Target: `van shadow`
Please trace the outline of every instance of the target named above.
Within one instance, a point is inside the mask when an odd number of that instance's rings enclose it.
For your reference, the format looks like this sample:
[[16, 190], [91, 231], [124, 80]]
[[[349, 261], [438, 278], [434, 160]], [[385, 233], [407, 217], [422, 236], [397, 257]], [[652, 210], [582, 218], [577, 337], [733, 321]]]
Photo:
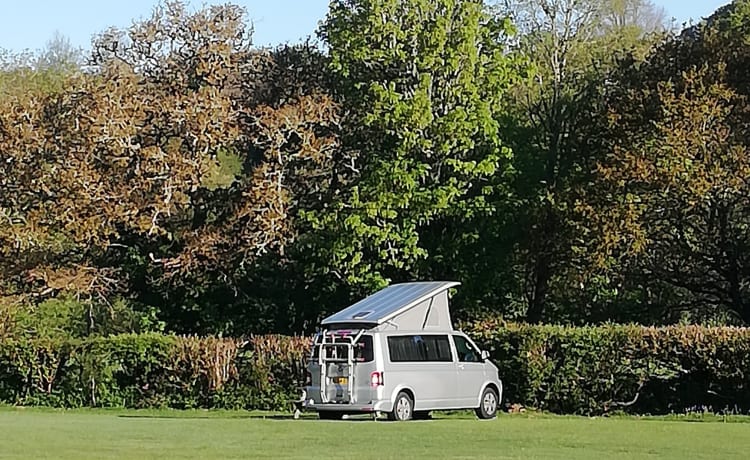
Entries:
[[127, 419], [144, 419], [193, 420], [197, 419], [206, 420], [214, 419], [218, 420], [237, 419], [272, 420], [317, 420], [317, 417], [312, 415], [305, 415], [295, 419], [294, 414], [271, 414], [267, 415], [259, 414], [207, 414], [203, 415], [199, 414], [177, 414], [173, 415], [165, 414], [121, 414], [116, 417]]
[[[371, 423], [375, 422], [382, 423], [394, 423], [383, 417], [374, 420], [370, 415], [360, 415], [348, 416], [340, 420], [322, 420], [318, 418], [317, 414], [312, 413], [308, 414], [301, 414], [298, 418], [291, 414], [181, 414], [121, 414], [116, 417], [125, 419], [178, 420], [209, 420], [213, 419], [220, 420], [234, 419], [243, 420], [259, 420], [282, 421], [310, 422], [331, 423]], [[415, 420], [411, 422], [422, 423], [436, 421], [433, 419], [426, 420]]]

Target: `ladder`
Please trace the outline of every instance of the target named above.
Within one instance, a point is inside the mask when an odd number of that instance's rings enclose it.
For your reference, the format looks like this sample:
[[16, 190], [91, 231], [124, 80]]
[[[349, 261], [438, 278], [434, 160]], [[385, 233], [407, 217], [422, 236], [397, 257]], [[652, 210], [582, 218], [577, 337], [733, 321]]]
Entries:
[[[314, 345], [318, 347], [318, 363], [320, 371], [320, 389], [321, 401], [326, 404], [331, 402], [328, 396], [328, 364], [347, 364], [347, 399], [340, 402], [352, 404], [356, 402], [356, 398], [354, 394], [355, 380], [354, 374], [355, 356], [355, 347], [365, 330], [359, 330], [356, 335], [344, 334], [337, 336], [333, 330], [330, 333], [331, 342], [326, 341], [329, 335], [329, 330], [324, 330], [319, 337], [321, 339]], [[346, 346], [346, 351], [345, 356], [339, 356], [337, 347]], [[337, 337], [346, 340], [342, 341], [336, 341]]]

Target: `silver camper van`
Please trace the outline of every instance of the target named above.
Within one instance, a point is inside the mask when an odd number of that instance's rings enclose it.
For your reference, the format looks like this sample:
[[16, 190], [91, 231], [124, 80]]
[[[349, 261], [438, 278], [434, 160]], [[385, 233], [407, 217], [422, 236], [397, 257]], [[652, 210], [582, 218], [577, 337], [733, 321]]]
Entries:
[[390, 286], [323, 320], [314, 341], [308, 362], [304, 407], [317, 411], [321, 419], [338, 419], [347, 414], [369, 413], [376, 417], [383, 412], [392, 420], [425, 419], [432, 410], [474, 409], [479, 418], [486, 419], [495, 417], [503, 389], [497, 368], [489, 359], [488, 353], [479, 350], [469, 337], [452, 327], [449, 309], [448, 291], [461, 283], [453, 282], [416, 282]]

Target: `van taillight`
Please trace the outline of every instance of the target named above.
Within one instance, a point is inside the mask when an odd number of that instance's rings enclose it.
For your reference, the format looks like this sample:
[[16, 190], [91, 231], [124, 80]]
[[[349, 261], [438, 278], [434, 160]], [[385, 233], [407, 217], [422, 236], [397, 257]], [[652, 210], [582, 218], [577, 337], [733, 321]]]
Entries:
[[370, 382], [371, 386], [375, 387], [384, 385], [383, 378], [383, 372], [379, 372], [375, 371], [377, 372], [372, 372], [370, 376]]
[[305, 386], [311, 386], [312, 384], [312, 375], [309, 371], [305, 371]]

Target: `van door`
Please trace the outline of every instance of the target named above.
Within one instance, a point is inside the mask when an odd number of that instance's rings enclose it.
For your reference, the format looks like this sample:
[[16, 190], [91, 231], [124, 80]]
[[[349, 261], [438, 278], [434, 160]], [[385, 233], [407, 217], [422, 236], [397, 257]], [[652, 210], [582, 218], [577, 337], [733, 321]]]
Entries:
[[448, 335], [426, 334], [414, 335], [392, 335], [387, 338], [388, 346], [389, 365], [386, 370], [385, 380], [387, 384], [396, 386], [403, 385], [413, 388], [415, 395], [415, 410], [423, 411], [437, 409], [448, 409], [456, 407], [456, 371], [455, 364], [451, 355], [451, 347]]
[[457, 386], [458, 396], [461, 402], [461, 407], [468, 408], [476, 406], [482, 386], [486, 380], [485, 371], [486, 367], [479, 351], [466, 337], [457, 334], [452, 336], [457, 354]]
[[[313, 391], [317, 390], [320, 397], [315, 399], [320, 402], [346, 404], [367, 403], [372, 400], [372, 391], [369, 378], [370, 373], [375, 370], [373, 342], [373, 337], [367, 334], [363, 335], [355, 342], [348, 330], [344, 333], [331, 333], [329, 338], [322, 344], [317, 344], [312, 356], [313, 364], [310, 368], [315, 370], [312, 376], [312, 384], [310, 388]], [[322, 367], [315, 365], [322, 362]]]

